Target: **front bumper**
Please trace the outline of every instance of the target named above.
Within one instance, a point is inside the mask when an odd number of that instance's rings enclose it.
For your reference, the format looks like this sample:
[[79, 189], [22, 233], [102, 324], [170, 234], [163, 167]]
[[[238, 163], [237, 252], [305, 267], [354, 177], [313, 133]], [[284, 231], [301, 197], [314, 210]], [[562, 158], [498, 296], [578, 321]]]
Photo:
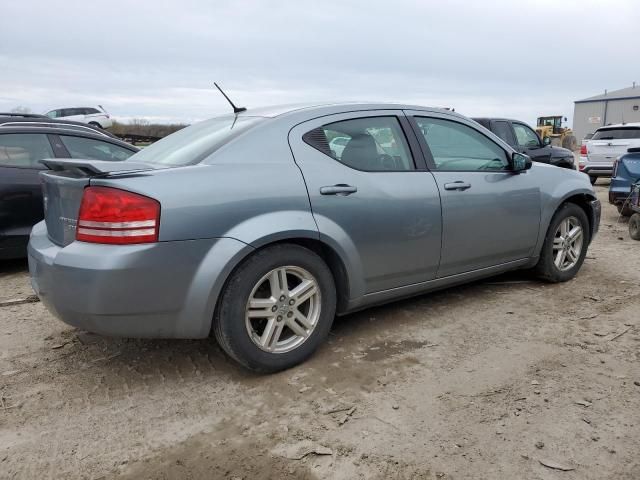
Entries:
[[247, 247], [244, 243], [228, 238], [167, 242], [122, 246], [73, 242], [65, 247], [58, 246], [49, 240], [44, 221], [33, 228], [28, 248], [29, 267], [33, 289], [47, 308], [60, 319], [70, 325], [96, 333], [114, 336], [164, 338], [203, 338], [208, 336], [217, 297], [231, 268], [230, 262]]

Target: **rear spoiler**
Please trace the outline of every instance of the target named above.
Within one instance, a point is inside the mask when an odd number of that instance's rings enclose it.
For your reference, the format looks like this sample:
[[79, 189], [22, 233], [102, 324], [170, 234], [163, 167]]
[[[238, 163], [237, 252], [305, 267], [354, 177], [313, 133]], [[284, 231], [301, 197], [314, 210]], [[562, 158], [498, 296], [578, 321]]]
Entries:
[[634, 147], [627, 149], [627, 152], [630, 153], [640, 153], [640, 147]]
[[52, 171], [61, 171], [73, 169], [78, 169], [90, 175], [138, 171], [156, 169], [151, 165], [140, 162], [118, 161], [85, 160], [79, 159], [44, 159], [39, 161]]

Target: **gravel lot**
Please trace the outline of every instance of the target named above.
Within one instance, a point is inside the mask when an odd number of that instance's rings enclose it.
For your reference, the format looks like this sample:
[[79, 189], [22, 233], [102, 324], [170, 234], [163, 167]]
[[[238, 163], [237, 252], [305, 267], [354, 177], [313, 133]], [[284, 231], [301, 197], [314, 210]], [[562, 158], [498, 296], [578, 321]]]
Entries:
[[[0, 478], [263, 479], [277, 478], [332, 479], [639, 479], [640, 471], [640, 243], [629, 239], [626, 224], [606, 202], [606, 185], [597, 187], [604, 208], [601, 230], [577, 279], [562, 285], [542, 284], [518, 273], [369, 310], [336, 320], [330, 340], [306, 365], [272, 376], [256, 376], [242, 371], [224, 357], [213, 341], [160, 341], [109, 339], [80, 332], [56, 320], [38, 303], [0, 307]], [[32, 295], [24, 261], [0, 264], [0, 300]]]

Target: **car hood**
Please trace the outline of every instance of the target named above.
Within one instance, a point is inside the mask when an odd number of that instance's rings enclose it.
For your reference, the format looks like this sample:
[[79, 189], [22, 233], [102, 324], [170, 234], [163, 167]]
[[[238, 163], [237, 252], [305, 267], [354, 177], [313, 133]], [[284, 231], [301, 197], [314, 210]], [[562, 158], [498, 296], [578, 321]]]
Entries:
[[554, 157], [572, 157], [574, 153], [570, 150], [562, 147], [552, 146], [551, 147], [551, 156]]

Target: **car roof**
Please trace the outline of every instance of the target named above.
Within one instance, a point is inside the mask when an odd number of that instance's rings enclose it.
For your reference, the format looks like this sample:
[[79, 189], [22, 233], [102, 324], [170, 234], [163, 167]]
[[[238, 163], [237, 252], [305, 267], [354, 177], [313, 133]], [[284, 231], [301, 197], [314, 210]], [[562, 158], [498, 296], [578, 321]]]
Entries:
[[74, 125], [65, 127], [64, 122], [58, 122], [50, 124], [46, 123], [28, 122], [7, 122], [3, 123], [0, 119], [0, 134], [17, 133], [36, 133], [47, 134], [70, 135], [83, 137], [108, 142], [136, 152], [141, 149], [121, 140], [111, 134], [102, 133], [93, 129], [79, 129]]
[[628, 127], [640, 127], [640, 122], [630, 122], [632, 123], [627, 123], [613, 124], [600, 127], [596, 130], [609, 129], [621, 128]]
[[327, 115], [339, 113], [343, 113], [361, 110], [417, 110], [442, 112], [464, 117], [448, 109], [428, 107], [407, 104], [374, 102], [355, 102], [325, 102], [292, 104], [263, 107], [252, 109], [248, 109], [239, 114], [241, 116], [257, 116], [271, 118], [286, 116], [296, 114], [303, 114], [308, 113], [310, 117], [314, 116], [318, 113]]
[[527, 124], [528, 123], [521, 120], [508, 118], [496, 117], [472, 117], [472, 121], [473, 120], [477, 122], [487, 121], [503, 121], [520, 123]]
[[0, 127], [7, 127], [7, 124], [11, 124], [11, 126], [18, 126], [49, 127], [53, 127], [58, 126], [58, 128], [67, 127], [76, 131], [81, 130], [113, 138], [117, 138], [109, 132], [81, 122], [53, 119], [45, 116], [23, 117], [13, 117], [0, 114]]

